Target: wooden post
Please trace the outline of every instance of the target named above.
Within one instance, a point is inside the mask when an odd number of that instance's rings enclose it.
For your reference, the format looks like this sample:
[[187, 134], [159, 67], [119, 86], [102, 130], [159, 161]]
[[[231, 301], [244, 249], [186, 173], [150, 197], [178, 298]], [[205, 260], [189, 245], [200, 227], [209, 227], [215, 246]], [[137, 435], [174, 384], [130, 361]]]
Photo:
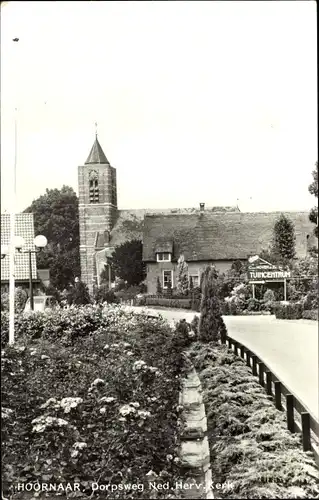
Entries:
[[236, 341], [233, 342], [234, 348], [234, 352], [237, 357], [238, 354], [238, 345]]
[[302, 435], [303, 447], [303, 451], [310, 451], [311, 449], [310, 428], [310, 416], [308, 412], [303, 412], [301, 413], [302, 425]]
[[265, 367], [264, 363], [260, 362], [258, 363], [259, 367], [259, 381], [260, 385], [264, 387], [264, 365]]
[[241, 358], [244, 360], [245, 358], [245, 347], [243, 346], [240, 347]]
[[252, 298], [255, 299], [255, 284], [252, 284]]
[[282, 410], [281, 397], [281, 383], [280, 381], [276, 381], [274, 382], [275, 392], [275, 403], [276, 407], [278, 410]]
[[270, 371], [266, 371], [266, 390], [268, 395], [272, 395], [272, 375]]
[[250, 351], [248, 350], [246, 350], [246, 363], [249, 368], [250, 366], [250, 358], [251, 360]]
[[284, 282], [284, 301], [287, 301], [287, 282], [285, 277]]
[[287, 409], [286, 414], [287, 412], [287, 427], [289, 431], [293, 433], [295, 432], [294, 415], [294, 396], [291, 394], [287, 394], [286, 397], [286, 401]]
[[257, 359], [255, 355], [253, 355], [252, 358], [252, 371], [253, 375], [257, 376]]

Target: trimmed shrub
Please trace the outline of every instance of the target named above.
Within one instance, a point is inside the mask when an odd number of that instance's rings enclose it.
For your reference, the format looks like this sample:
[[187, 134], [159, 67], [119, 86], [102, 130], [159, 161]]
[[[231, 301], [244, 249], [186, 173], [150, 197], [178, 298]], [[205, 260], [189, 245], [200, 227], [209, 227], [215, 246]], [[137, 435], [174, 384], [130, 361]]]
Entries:
[[153, 306], [159, 306], [171, 308], [175, 308], [190, 309], [191, 307], [191, 299], [178, 299], [174, 298], [146, 297], [146, 305]]
[[218, 274], [213, 266], [207, 267], [202, 276], [202, 295], [200, 312], [201, 312], [199, 324], [199, 339], [203, 342], [218, 341], [220, 337], [221, 317], [221, 312], [218, 294], [218, 284], [217, 280]]
[[302, 317], [303, 319], [307, 319], [311, 320], [318, 321], [318, 310], [305, 310], [304, 312], [303, 310]]
[[277, 410], [264, 389], [259, 385], [257, 377], [252, 376], [251, 370], [245, 365], [245, 361], [238, 357], [226, 346], [221, 346], [211, 343], [204, 346], [198, 343], [193, 343], [188, 352], [201, 380], [206, 411], [212, 470], [215, 483], [225, 483], [225, 487], [218, 491], [218, 498], [225, 499], [318, 498], [319, 490], [317, 478], [318, 472], [315, 461], [311, 453], [302, 452], [300, 435], [288, 432], [284, 413]]
[[275, 305], [273, 309], [274, 313], [275, 314], [277, 319], [301, 319], [302, 317], [303, 312], [303, 308], [302, 304], [298, 303], [289, 303], [287, 304], [279, 304]]

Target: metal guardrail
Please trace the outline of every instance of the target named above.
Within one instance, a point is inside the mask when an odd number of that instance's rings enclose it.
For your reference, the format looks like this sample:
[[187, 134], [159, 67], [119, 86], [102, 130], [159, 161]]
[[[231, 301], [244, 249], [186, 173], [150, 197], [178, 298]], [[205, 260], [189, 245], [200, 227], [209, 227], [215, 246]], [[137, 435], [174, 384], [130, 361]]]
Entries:
[[303, 451], [312, 451], [319, 466], [319, 422], [288, 388], [282, 382], [263, 361], [262, 359], [240, 342], [225, 334], [221, 338], [222, 344], [226, 344], [236, 355], [241, 357], [252, 370], [253, 375], [258, 376], [260, 385], [264, 387], [268, 395], [273, 397], [278, 410], [286, 412], [287, 424], [288, 430], [293, 433], [297, 432], [302, 434]]

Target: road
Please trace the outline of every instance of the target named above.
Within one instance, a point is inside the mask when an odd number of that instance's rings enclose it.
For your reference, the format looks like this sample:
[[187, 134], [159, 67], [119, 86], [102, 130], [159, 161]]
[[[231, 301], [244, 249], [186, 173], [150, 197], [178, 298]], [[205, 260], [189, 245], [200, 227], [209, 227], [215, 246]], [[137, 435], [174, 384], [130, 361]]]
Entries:
[[[225, 316], [224, 319], [229, 335], [243, 344], [250, 349], [265, 362], [277, 377], [289, 388], [317, 419], [319, 418], [318, 341], [318, 322], [307, 320], [278, 320], [273, 316]], [[190, 322], [196, 313], [192, 312], [157, 309], [159, 313], [169, 321], [176, 321], [183, 318]]]

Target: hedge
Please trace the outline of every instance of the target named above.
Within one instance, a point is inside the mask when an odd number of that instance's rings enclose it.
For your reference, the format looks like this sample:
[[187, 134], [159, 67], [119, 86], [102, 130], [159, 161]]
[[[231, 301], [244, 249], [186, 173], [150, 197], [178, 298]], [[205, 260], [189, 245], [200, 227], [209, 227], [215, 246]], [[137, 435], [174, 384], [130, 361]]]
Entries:
[[276, 304], [273, 309], [273, 311], [277, 319], [301, 319], [303, 315], [303, 308], [302, 304], [298, 303], [290, 303], [286, 304]]
[[[38, 481], [57, 483], [80, 482], [83, 493], [76, 498], [87, 498], [92, 493], [90, 484], [93, 480], [103, 484], [145, 484], [147, 473], [151, 470], [173, 483], [180, 478], [177, 450], [179, 444], [178, 431], [181, 422], [178, 403], [183, 362], [182, 351], [185, 347], [185, 338], [174, 333], [163, 320], [152, 320], [121, 313], [119, 307], [108, 307], [108, 317], [113, 319], [109, 327], [105, 326], [92, 330], [93, 326], [88, 324], [84, 335], [74, 334], [72, 344], [65, 344], [64, 331], [68, 318], [72, 328], [79, 329], [80, 322], [85, 327], [87, 308], [77, 308], [79, 319], [71, 309], [60, 314], [60, 327], [56, 322], [54, 340], [27, 338], [30, 342], [27, 346], [18, 342], [14, 347], [6, 346], [2, 352], [2, 469], [5, 496], [9, 496], [8, 489], [11, 484]], [[150, 491], [145, 487], [145, 491], [114, 491], [111, 498], [149, 498]], [[53, 315], [36, 317], [43, 325], [37, 329], [43, 332], [48, 329], [47, 323], [53, 321]], [[95, 492], [94, 497], [103, 500], [107, 494]], [[23, 493], [12, 498], [28, 498]], [[165, 495], [160, 498], [173, 498]]]
[[212, 473], [214, 482], [225, 483], [226, 487], [218, 491], [218, 498], [232, 499], [273, 498], [318, 498], [319, 491], [318, 480], [318, 471], [312, 453], [302, 451], [300, 434], [291, 434], [287, 429], [284, 412], [279, 411], [244, 362], [225, 346], [218, 346], [211, 344], [204, 346], [199, 343], [194, 343], [188, 352], [201, 380], [208, 425], [208, 438], [210, 446]]
[[177, 308], [190, 309], [191, 307], [191, 299], [184, 299], [168, 298], [164, 298], [160, 297], [156, 298], [146, 297], [146, 305], [153, 306], [159, 306], [171, 308]]
[[318, 310], [305, 310], [304, 312], [303, 310], [302, 317], [303, 319], [307, 319], [311, 320], [318, 321]]

